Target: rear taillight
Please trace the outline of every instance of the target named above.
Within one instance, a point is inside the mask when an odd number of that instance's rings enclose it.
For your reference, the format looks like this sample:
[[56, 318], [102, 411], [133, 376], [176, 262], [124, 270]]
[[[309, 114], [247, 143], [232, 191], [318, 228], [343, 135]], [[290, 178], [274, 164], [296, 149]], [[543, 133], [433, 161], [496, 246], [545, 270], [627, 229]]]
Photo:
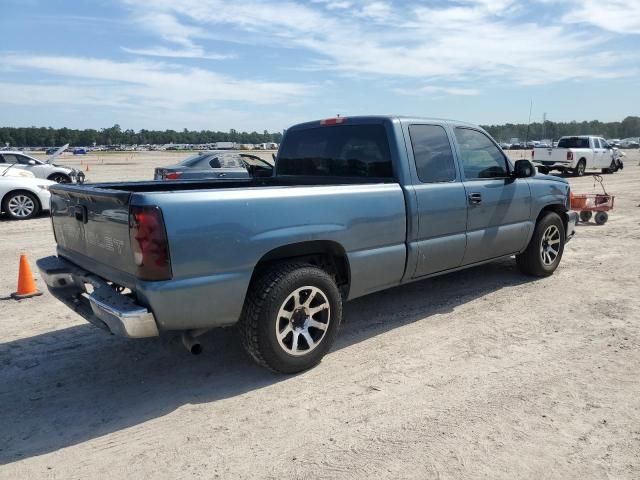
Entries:
[[568, 151], [567, 154], [567, 161], [572, 161], [573, 159], [573, 153], [570, 151]]
[[130, 241], [136, 268], [137, 277], [144, 280], [166, 280], [172, 277], [169, 249], [162, 213], [158, 206], [130, 206], [129, 223]]
[[170, 173], [166, 173], [164, 177], [167, 180], [176, 180], [180, 178], [182, 174], [181, 172], [168, 172]]

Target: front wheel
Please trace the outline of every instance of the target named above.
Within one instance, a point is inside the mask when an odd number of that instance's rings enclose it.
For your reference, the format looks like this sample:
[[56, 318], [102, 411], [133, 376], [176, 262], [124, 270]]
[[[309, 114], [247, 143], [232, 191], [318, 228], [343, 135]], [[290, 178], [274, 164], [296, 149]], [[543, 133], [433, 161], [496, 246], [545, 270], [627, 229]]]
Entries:
[[40, 206], [36, 197], [31, 193], [24, 191], [8, 193], [4, 198], [2, 207], [5, 212], [11, 219], [18, 220], [26, 220], [34, 217], [40, 212]]
[[251, 284], [240, 323], [241, 335], [244, 347], [257, 363], [272, 370], [283, 373], [295, 373], [306, 370], [318, 364], [331, 347], [342, 319], [342, 299], [335, 281], [326, 271], [309, 264], [279, 264], [268, 269], [258, 276]]
[[519, 268], [522, 272], [532, 276], [543, 277], [553, 274], [559, 264], [563, 254], [565, 241], [565, 228], [561, 218], [556, 212], [547, 212], [537, 223], [532, 237], [529, 244], [524, 252], [516, 256], [516, 261]]
[[48, 179], [57, 183], [63, 184], [67, 183], [71, 183], [71, 178], [63, 174], [52, 174]]

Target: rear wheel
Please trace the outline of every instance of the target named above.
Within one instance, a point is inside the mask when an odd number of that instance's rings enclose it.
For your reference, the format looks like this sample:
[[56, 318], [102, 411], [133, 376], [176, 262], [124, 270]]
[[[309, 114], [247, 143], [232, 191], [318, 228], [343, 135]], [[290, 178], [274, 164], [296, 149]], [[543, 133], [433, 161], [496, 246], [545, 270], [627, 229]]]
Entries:
[[604, 225], [607, 221], [608, 220], [608, 216], [607, 212], [602, 211], [598, 212], [597, 212], [595, 216], [595, 220], [596, 224], [600, 225]]
[[584, 175], [586, 168], [586, 160], [581, 158], [573, 171], [574, 176], [580, 177]]
[[335, 338], [342, 316], [342, 299], [334, 279], [324, 270], [309, 264], [281, 264], [270, 268], [257, 277], [251, 284], [240, 323], [241, 335], [244, 347], [257, 363], [278, 372], [285, 373], [296, 373], [310, 368], [318, 364], [330, 348]]
[[6, 214], [11, 218], [17, 220], [23, 220], [35, 217], [40, 212], [40, 206], [36, 197], [31, 193], [24, 191], [19, 191], [17, 192], [12, 192], [6, 195], [3, 201], [2, 207]]
[[565, 241], [565, 230], [564, 225], [559, 215], [554, 212], [547, 212], [537, 223], [531, 240], [527, 248], [522, 254], [516, 255], [516, 261], [519, 268], [523, 273], [534, 276], [542, 277], [551, 275], [556, 269], [560, 262], [563, 253]]
[[592, 218], [592, 212], [590, 211], [581, 211], [579, 215], [581, 221], [586, 223], [587, 222]]

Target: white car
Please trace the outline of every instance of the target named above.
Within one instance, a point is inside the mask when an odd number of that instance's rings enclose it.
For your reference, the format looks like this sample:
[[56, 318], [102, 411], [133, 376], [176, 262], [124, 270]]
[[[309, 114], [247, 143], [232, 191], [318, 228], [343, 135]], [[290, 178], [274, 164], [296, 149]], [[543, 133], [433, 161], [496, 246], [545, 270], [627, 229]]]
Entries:
[[6, 168], [26, 170], [32, 172], [34, 176], [38, 178], [51, 180], [58, 183], [84, 183], [84, 172], [75, 169], [41, 161], [26, 154], [20, 151], [0, 151], [0, 176]]
[[50, 210], [50, 197], [49, 186], [57, 184], [49, 180], [19, 176], [13, 176], [5, 175], [0, 177], [0, 208], [9, 218], [17, 220], [23, 220], [36, 217], [41, 211]]

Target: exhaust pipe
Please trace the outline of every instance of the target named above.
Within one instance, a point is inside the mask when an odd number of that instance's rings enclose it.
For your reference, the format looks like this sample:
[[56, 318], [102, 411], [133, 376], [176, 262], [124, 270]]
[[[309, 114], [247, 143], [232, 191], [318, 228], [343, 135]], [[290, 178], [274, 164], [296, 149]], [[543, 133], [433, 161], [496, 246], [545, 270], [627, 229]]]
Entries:
[[197, 355], [202, 354], [203, 348], [200, 342], [196, 337], [197, 337], [205, 333], [209, 329], [198, 329], [194, 330], [187, 331], [182, 334], [182, 342], [186, 349], [193, 355]]

